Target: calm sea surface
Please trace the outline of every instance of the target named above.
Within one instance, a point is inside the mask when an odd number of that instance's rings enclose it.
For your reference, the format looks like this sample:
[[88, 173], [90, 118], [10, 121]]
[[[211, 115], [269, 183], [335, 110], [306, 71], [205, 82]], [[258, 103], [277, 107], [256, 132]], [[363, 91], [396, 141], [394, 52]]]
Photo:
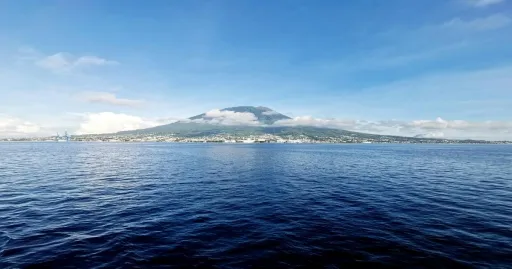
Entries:
[[137, 144], [95, 143], [0, 143], [0, 268], [50, 267], [55, 268], [142, 268], [172, 265], [177, 267], [266, 268], [288, 268], [301, 267], [334, 268], [348, 266], [427, 268], [512, 268], [512, 146], [484, 145], [232, 145], [147, 143]]

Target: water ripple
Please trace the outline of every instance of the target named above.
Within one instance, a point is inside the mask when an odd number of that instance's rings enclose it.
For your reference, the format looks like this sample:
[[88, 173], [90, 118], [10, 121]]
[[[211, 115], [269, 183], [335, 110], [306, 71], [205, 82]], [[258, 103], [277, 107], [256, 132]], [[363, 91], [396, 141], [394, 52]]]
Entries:
[[277, 268], [315, 267], [332, 268], [356, 266], [422, 268], [508, 268], [512, 262], [512, 146], [438, 145], [252, 145], [61, 143], [1, 143], [0, 149], [0, 268], [60, 268], [65, 267], [94, 268], [201, 267], [241, 268], [254, 267]]

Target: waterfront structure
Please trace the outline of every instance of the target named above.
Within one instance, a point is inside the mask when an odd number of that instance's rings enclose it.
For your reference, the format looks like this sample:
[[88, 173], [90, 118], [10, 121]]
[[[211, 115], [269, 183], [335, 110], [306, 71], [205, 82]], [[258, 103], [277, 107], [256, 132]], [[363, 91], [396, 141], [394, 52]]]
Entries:
[[55, 138], [55, 141], [58, 142], [69, 142], [71, 140], [71, 136], [69, 135], [67, 131], [66, 130], [63, 136], [58, 135], [60, 134], [58, 132], [56, 136]]

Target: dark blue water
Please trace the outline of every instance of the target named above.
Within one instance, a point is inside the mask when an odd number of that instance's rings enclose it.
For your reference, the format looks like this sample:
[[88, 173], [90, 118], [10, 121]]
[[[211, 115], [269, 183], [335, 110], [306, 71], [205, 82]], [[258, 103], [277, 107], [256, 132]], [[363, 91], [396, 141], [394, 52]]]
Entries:
[[506, 268], [512, 266], [512, 146], [444, 145], [254, 145], [61, 143], [0, 143], [0, 268], [36, 267], [67, 268], [143, 268], [173, 265], [177, 267], [268, 268], [287, 268], [302, 267], [333, 268], [351, 266], [426, 268]]

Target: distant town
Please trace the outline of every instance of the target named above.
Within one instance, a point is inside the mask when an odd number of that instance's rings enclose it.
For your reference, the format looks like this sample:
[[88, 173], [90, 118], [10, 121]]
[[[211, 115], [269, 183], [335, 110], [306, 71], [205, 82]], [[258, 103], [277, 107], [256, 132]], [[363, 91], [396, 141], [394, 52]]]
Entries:
[[89, 135], [71, 136], [66, 133], [64, 136], [37, 137], [27, 138], [0, 138], [0, 142], [159, 142], [182, 143], [242, 143], [246, 144], [251, 143], [288, 143], [292, 144], [305, 143], [386, 143], [421, 144], [512, 144], [512, 141], [494, 141], [459, 139], [441, 139], [408, 137], [386, 136], [376, 136], [375, 138], [359, 137], [356, 135], [351, 135], [331, 137], [315, 137], [303, 135], [292, 135], [280, 136], [271, 134], [239, 136], [233, 135], [224, 135], [220, 134], [214, 135], [195, 137], [185, 137], [174, 134], [151, 134], [129, 135], [108, 134], [104, 135]]

